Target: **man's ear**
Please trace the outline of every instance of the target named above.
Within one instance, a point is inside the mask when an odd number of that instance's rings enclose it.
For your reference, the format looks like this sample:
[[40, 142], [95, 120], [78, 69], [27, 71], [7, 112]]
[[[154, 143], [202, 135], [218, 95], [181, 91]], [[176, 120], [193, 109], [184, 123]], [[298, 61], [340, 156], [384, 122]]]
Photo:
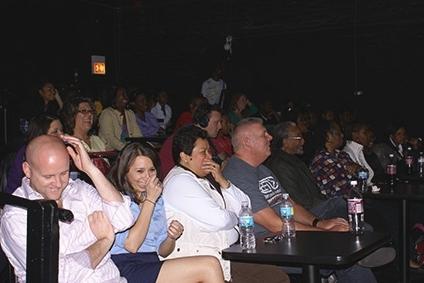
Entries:
[[24, 173], [27, 178], [30, 178], [31, 176], [31, 168], [28, 162], [26, 161], [24, 161], [22, 165], [22, 168]]

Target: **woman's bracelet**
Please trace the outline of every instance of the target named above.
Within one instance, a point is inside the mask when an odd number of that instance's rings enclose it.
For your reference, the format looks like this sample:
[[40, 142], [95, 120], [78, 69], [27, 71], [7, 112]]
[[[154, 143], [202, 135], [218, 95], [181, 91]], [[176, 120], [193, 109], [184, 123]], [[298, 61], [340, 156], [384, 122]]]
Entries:
[[156, 203], [153, 201], [147, 198], [146, 197], [145, 201], [149, 202], [155, 206]]

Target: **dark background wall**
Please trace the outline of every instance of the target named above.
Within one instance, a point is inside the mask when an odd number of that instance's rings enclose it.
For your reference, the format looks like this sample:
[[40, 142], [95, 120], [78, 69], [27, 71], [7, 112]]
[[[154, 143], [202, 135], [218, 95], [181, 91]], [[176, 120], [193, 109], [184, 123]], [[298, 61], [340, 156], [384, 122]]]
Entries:
[[[418, 0], [322, 1], [269, 0], [255, 1], [224, 0], [201, 1], [196, 0], [132, 1], [99, 0], [93, 1], [51, 1], [39, 3], [29, 1], [20, 3], [7, 0], [2, 5], [0, 21], [1, 31], [0, 73], [3, 105], [8, 102], [10, 121], [16, 121], [16, 105], [29, 102], [28, 98], [23, 99], [40, 76], [48, 75], [59, 85], [67, 85], [73, 81], [74, 73], [79, 72], [79, 86], [97, 91], [101, 85], [119, 82], [141, 87], [153, 92], [161, 88], [168, 89], [177, 112], [182, 109], [189, 96], [199, 93], [201, 82], [206, 79], [216, 63], [223, 61], [226, 66], [225, 78], [231, 89], [245, 91], [254, 101], [266, 97], [273, 98], [277, 107], [290, 98], [302, 103], [310, 102], [314, 105], [350, 105], [363, 112], [366, 117], [381, 123], [391, 117], [399, 117], [409, 121], [413, 134], [422, 135], [421, 118], [422, 112], [418, 101], [423, 91], [422, 80], [424, 61], [424, 3]], [[90, 74], [90, 55], [106, 55], [107, 77], [95, 77]], [[229, 57], [223, 48], [227, 34], [233, 35], [233, 54]], [[363, 91], [362, 97], [354, 96], [355, 91]]]

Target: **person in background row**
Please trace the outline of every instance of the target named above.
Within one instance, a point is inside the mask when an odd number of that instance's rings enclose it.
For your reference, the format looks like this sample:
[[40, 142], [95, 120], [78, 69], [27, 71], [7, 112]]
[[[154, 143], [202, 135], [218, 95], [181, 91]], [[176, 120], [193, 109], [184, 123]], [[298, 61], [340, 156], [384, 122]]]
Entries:
[[104, 141], [98, 136], [94, 134], [94, 129], [97, 119], [94, 105], [90, 98], [82, 97], [73, 97], [65, 103], [64, 107], [61, 112], [61, 115], [64, 126], [64, 132], [80, 139], [85, 148], [89, 152], [102, 152], [110, 149]]
[[135, 113], [137, 123], [144, 137], [153, 137], [165, 132], [160, 128], [160, 127], [158, 122], [156, 118], [150, 111], [147, 99], [145, 93], [137, 93], [134, 98], [134, 102], [132, 106], [133, 110]]
[[193, 115], [199, 105], [206, 103], [208, 103], [207, 99], [205, 97], [197, 96], [192, 98], [189, 105], [189, 109], [181, 113], [179, 117], [178, 116], [174, 130], [175, 131], [176, 131], [180, 128], [186, 125], [192, 124], [193, 122]]
[[[94, 164], [106, 175], [110, 169], [110, 159], [107, 157], [112, 157], [116, 155], [116, 152], [112, 152], [112, 149], [98, 136], [94, 134], [94, 126], [96, 123], [97, 117], [94, 109], [95, 107], [91, 99], [84, 97], [76, 96], [67, 100], [61, 112], [62, 119], [64, 126], [65, 133], [71, 135], [80, 139], [85, 149], [89, 154]], [[75, 170], [72, 174], [78, 175]], [[71, 166], [71, 171], [76, 169]]]
[[317, 126], [315, 132], [315, 144], [317, 147], [317, 151], [310, 164], [310, 169], [321, 191], [328, 199], [337, 196], [344, 196], [348, 195], [351, 189], [350, 183], [349, 181], [356, 178], [358, 170], [363, 167], [353, 161], [346, 152], [340, 150], [344, 142], [344, 136], [338, 123], [330, 120], [322, 120]]
[[226, 84], [223, 78], [224, 71], [222, 66], [218, 65], [214, 70], [210, 78], [209, 78], [202, 83], [201, 90], [201, 95], [206, 98], [210, 105], [217, 105], [223, 108], [225, 97], [225, 91], [227, 88]]
[[[110, 249], [114, 240], [114, 233], [125, 230], [133, 224], [129, 197], [122, 196], [93, 164], [79, 139], [69, 136], [59, 137], [45, 135], [34, 138], [26, 147], [26, 161], [22, 164], [25, 175], [19, 188], [15, 190], [14, 195], [31, 200], [42, 199], [55, 201], [58, 207], [71, 210], [75, 219], [70, 223], [59, 223], [59, 237], [58, 282], [126, 282], [120, 276], [119, 271], [110, 258]], [[14, 269], [18, 282], [25, 282], [26, 276], [26, 266], [27, 238], [32, 236], [27, 234], [27, 210], [15, 206], [5, 205], [2, 215], [0, 226], [0, 238], [1, 246]], [[69, 179], [70, 156], [78, 169], [86, 173], [92, 179], [94, 187], [78, 179], [74, 181]]]
[[52, 115], [58, 115], [63, 106], [63, 102], [60, 96], [58, 91], [52, 83], [51, 81], [47, 80], [43, 80], [39, 85], [37, 91], [40, 99], [36, 100], [37, 102], [35, 106], [32, 102], [31, 105], [31, 109], [37, 113], [33, 112], [35, 114], [46, 113]]
[[12, 194], [21, 184], [23, 176], [24, 178], [24, 173], [22, 169], [22, 165], [25, 160], [25, 153], [27, 144], [36, 137], [47, 134], [48, 135], [59, 136], [63, 134], [63, 129], [62, 124], [58, 117], [42, 113], [31, 119], [29, 124], [28, 131], [26, 137], [25, 143], [17, 152], [13, 163], [9, 169], [7, 177], [6, 192]]
[[258, 110], [256, 106], [252, 103], [250, 101], [245, 94], [241, 93], [235, 93], [231, 95], [230, 111], [228, 112], [228, 116], [231, 123], [235, 126], [241, 119], [252, 116], [256, 114]]
[[176, 134], [173, 141], [173, 156], [177, 164], [169, 173], [164, 181], [164, 190], [163, 195], [168, 222], [176, 219], [184, 225], [184, 233], [176, 242], [176, 247], [169, 257], [176, 258], [198, 255], [211, 255], [217, 258], [220, 262], [226, 281], [236, 283], [257, 283], [261, 282], [274, 283], [288, 282], [287, 276], [279, 267], [267, 265], [230, 262], [222, 259], [221, 251], [238, 241], [239, 235], [237, 228], [238, 220], [238, 214], [240, 210], [242, 201], [250, 202], [248, 197], [238, 188], [232, 184], [222, 175], [220, 166], [212, 160], [208, 139], [208, 134], [200, 128], [192, 125], [181, 128]]
[[[228, 160], [228, 158], [232, 156], [233, 152], [231, 141], [232, 124], [230, 122], [228, 116], [224, 114], [225, 115], [222, 115], [221, 123], [222, 127], [219, 131], [217, 136], [215, 138], [211, 138], [210, 140], [216, 150], [219, 154], [218, 155], [221, 160], [224, 161]], [[224, 163], [221, 168], [225, 167]]]
[[214, 283], [223, 282], [223, 276], [219, 263], [215, 258], [208, 256], [189, 257], [160, 261], [159, 256], [165, 258], [174, 250], [176, 241], [182, 234], [185, 228], [176, 220], [172, 220], [168, 227], [164, 206], [164, 202], [161, 196], [162, 190], [162, 185], [157, 177], [159, 166], [158, 156], [153, 148], [146, 144], [132, 143], [125, 146], [120, 153], [117, 161], [114, 165], [109, 178], [118, 190], [131, 198], [131, 208], [135, 223], [130, 229], [116, 234], [115, 242], [111, 250], [112, 258], [120, 271], [121, 276], [125, 277], [129, 283], [134, 282], [152, 283], [157, 282], [209, 282]]
[[[196, 110], [193, 115], [193, 124], [206, 131], [209, 138], [214, 138], [218, 135], [219, 131], [222, 127], [221, 121], [222, 117], [221, 110], [218, 106], [212, 106], [208, 104], [201, 104]], [[161, 148], [159, 154], [161, 162], [161, 179], [163, 180], [168, 172], [170, 171], [175, 164], [172, 153], [173, 134], [166, 139]], [[220, 155], [219, 157], [220, 152], [218, 152], [212, 147], [212, 154], [215, 161], [222, 162]]]
[[379, 142], [374, 144], [372, 150], [377, 156], [380, 162], [381, 166], [385, 169], [389, 163], [389, 154], [394, 154], [396, 162], [401, 161], [404, 157], [406, 149], [406, 144], [408, 140], [407, 126], [403, 122], [399, 121], [395, 121], [390, 123], [386, 126], [386, 130], [385, 137]]
[[158, 93], [157, 97], [157, 101], [150, 111], [156, 118], [162, 130], [166, 132], [167, 128], [171, 126], [172, 113], [172, 109], [168, 103], [168, 96], [167, 92], [162, 90]]
[[127, 109], [128, 102], [128, 98], [125, 87], [120, 86], [113, 88], [113, 92], [109, 99], [110, 99], [109, 106], [103, 110], [99, 117], [99, 136], [112, 148], [119, 151], [124, 147], [127, 137], [141, 137], [142, 134], [137, 124], [135, 113], [131, 110]]
[[368, 124], [360, 122], [356, 122], [351, 125], [351, 131], [348, 135], [348, 140], [347, 138], [346, 144], [343, 149], [344, 152], [348, 153], [351, 159], [362, 167], [368, 170], [368, 177], [367, 184], [372, 186], [372, 181], [374, 177], [374, 171], [367, 161], [365, 157], [364, 151], [371, 147], [373, 140], [374, 135], [372, 129]]

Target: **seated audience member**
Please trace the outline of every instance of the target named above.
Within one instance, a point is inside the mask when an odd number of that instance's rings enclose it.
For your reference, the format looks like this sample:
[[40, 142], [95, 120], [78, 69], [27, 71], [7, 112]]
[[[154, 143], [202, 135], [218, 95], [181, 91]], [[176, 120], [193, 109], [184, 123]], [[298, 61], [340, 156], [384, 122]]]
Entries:
[[184, 126], [189, 125], [193, 123], [193, 115], [197, 108], [200, 104], [208, 103], [207, 99], [201, 96], [197, 96], [192, 98], [189, 105], [189, 109], [181, 113], [179, 117], [177, 119], [174, 131], [176, 131], [180, 128]]
[[[64, 128], [66, 133], [80, 139], [85, 149], [89, 154], [94, 164], [101, 170], [103, 174], [107, 175], [110, 169], [110, 162], [108, 157], [114, 157], [116, 154], [100, 137], [94, 134], [94, 126], [96, 123], [97, 117], [95, 113], [94, 106], [90, 98], [76, 96], [67, 100], [62, 111], [62, 120], [64, 124]], [[75, 169], [71, 165], [71, 171]]]
[[87, 152], [102, 152], [110, 150], [105, 142], [98, 136], [94, 134], [94, 128], [97, 119], [94, 105], [90, 98], [82, 97], [73, 97], [65, 103], [61, 113], [62, 119], [64, 126], [65, 133], [71, 135], [80, 139]]
[[233, 153], [231, 142], [231, 126], [232, 126], [227, 115], [223, 114], [225, 115], [222, 115], [221, 124], [222, 126], [218, 133], [218, 134], [215, 138], [211, 138], [210, 140], [218, 153], [219, 158], [223, 161], [227, 160]]
[[325, 219], [337, 217], [342, 217], [347, 219], [347, 210], [346, 201], [340, 197], [328, 199], [320, 193], [320, 190], [307, 165], [298, 156], [302, 156], [304, 140], [301, 131], [294, 122], [282, 122], [275, 127], [273, 133], [272, 146], [273, 150], [270, 156], [266, 161], [265, 165], [273, 172], [282, 186], [289, 194], [291, 199], [305, 208], [321, 219]]
[[133, 109], [135, 113], [137, 123], [140, 129], [143, 136], [148, 138], [149, 137], [153, 137], [158, 135], [162, 133], [161, 129], [157, 120], [155, 116], [150, 112], [147, 101], [145, 93], [138, 93], [135, 95]]
[[259, 106], [259, 110], [255, 116], [256, 116], [262, 119], [263, 121], [264, 126], [269, 129], [273, 127], [275, 125], [279, 123], [281, 118], [279, 114], [274, 110], [272, 101], [270, 99], [266, 99], [261, 102]]
[[[272, 138], [262, 124], [262, 121], [256, 118], [248, 118], [239, 122], [233, 133], [232, 141], [235, 152], [224, 169], [224, 175], [235, 185], [243, 190], [250, 198], [254, 215], [255, 227], [255, 234], [260, 235], [268, 234], [269, 232], [277, 234], [281, 233], [282, 221], [279, 215], [279, 208], [284, 190], [281, 186], [278, 180], [268, 168], [262, 164], [271, 153], [270, 144]], [[321, 220], [291, 199], [294, 206], [294, 212], [296, 230], [339, 231], [349, 231], [349, 225], [345, 219], [339, 218]], [[371, 270], [357, 265], [341, 270], [336, 270], [338, 283], [353, 282], [377, 282]]]
[[113, 95], [109, 98], [111, 99], [110, 106], [103, 110], [99, 117], [99, 136], [112, 148], [119, 151], [124, 147], [127, 137], [141, 137], [142, 134], [137, 124], [135, 115], [132, 110], [127, 109], [128, 101], [128, 97], [126, 93], [126, 88], [119, 86], [114, 89]]
[[[222, 117], [221, 110], [218, 106], [212, 106], [208, 104], [201, 104], [194, 113], [193, 118], [193, 124], [206, 131], [208, 135], [208, 138], [215, 138], [222, 127], [221, 121]], [[161, 148], [159, 153], [161, 164], [161, 179], [163, 180], [168, 172], [170, 171], [175, 164], [172, 153], [172, 144], [174, 135], [170, 135], [164, 142]], [[223, 162], [218, 155], [220, 153], [212, 148], [212, 154], [215, 161]]]
[[[22, 181], [22, 186], [15, 190], [14, 195], [32, 200], [39, 199], [53, 200], [57, 202], [58, 207], [71, 210], [74, 215], [74, 220], [68, 224], [59, 224], [59, 267], [58, 282], [126, 282], [120, 276], [119, 271], [111, 259], [109, 252], [114, 240], [114, 233], [126, 229], [133, 224], [133, 220], [130, 209], [130, 199], [121, 195], [91, 161], [81, 142], [77, 138], [69, 136], [57, 137], [44, 135], [31, 140], [26, 149], [26, 160], [22, 166], [26, 176]], [[0, 224], [1, 235], [0, 239], [2, 248], [14, 269], [19, 282], [25, 282], [26, 276], [26, 260], [27, 238], [27, 211], [19, 207], [5, 205]], [[95, 188], [78, 179], [74, 181], [69, 179], [69, 167], [70, 161], [69, 154], [77, 167], [92, 179]], [[65, 146], [64, 141], [70, 145]]]
[[121, 276], [125, 277], [130, 282], [198, 282], [223, 282], [223, 276], [219, 263], [214, 257], [206, 256], [190, 257], [160, 261], [158, 255], [165, 258], [175, 249], [175, 241], [182, 235], [184, 228], [177, 220], [172, 220], [168, 228], [162, 195], [162, 185], [156, 175], [159, 168], [158, 156], [153, 148], [146, 144], [132, 143], [123, 148], [110, 174], [110, 180], [119, 191], [131, 198], [131, 208], [135, 224], [130, 229], [116, 234], [115, 242], [111, 250], [112, 258], [120, 271]]
[[359, 122], [354, 122], [351, 127], [351, 131], [349, 135], [350, 136], [346, 142], [346, 144], [343, 149], [344, 152], [348, 153], [351, 159], [362, 167], [368, 170], [368, 177], [367, 184], [370, 185], [372, 184], [372, 180], [374, 176], [374, 172], [372, 168], [368, 163], [365, 157], [364, 151], [372, 145], [373, 139], [373, 132], [371, 128], [368, 124]]
[[337, 196], [345, 196], [349, 193], [351, 188], [350, 181], [351, 180], [356, 178], [357, 172], [361, 167], [360, 165], [352, 161], [352, 160], [347, 153], [339, 149], [343, 144], [344, 140], [344, 136], [339, 125], [333, 121], [322, 120], [317, 127], [315, 133], [317, 151], [311, 162], [310, 167], [313, 176], [314, 176], [322, 194], [329, 198]]
[[56, 136], [63, 134], [63, 130], [62, 125], [58, 117], [42, 113], [31, 119], [29, 125], [25, 143], [17, 152], [14, 160], [8, 172], [6, 188], [5, 192], [12, 193], [21, 185], [24, 174], [22, 167], [25, 157], [26, 146], [30, 141], [36, 137], [46, 134]]
[[164, 131], [166, 131], [169, 126], [170, 128], [172, 115], [172, 110], [169, 104], [168, 103], [168, 95], [166, 91], [160, 91], [157, 97], [157, 101], [150, 111], [156, 118], [159, 124], [160, 128]]
[[399, 163], [404, 157], [404, 153], [406, 150], [405, 144], [406, 144], [408, 139], [407, 130], [406, 126], [402, 122], [396, 121], [388, 124], [386, 130], [386, 135], [383, 140], [378, 143], [374, 144], [372, 150], [377, 156], [380, 162], [381, 166], [385, 169], [389, 163], [389, 154], [394, 154], [395, 160]]
[[50, 80], [46, 79], [42, 79], [37, 87], [37, 92], [36, 99], [31, 98], [29, 101], [32, 101], [26, 105], [25, 113], [28, 119], [40, 114], [43, 113], [50, 115], [55, 116], [59, 115], [59, 113], [63, 106], [63, 102], [61, 97], [58, 91]]
[[312, 158], [315, 153], [314, 136], [314, 131], [312, 121], [312, 117], [313, 113], [308, 110], [299, 110], [296, 115], [296, 120], [294, 121], [300, 130], [304, 142], [303, 147], [303, 152], [300, 158], [308, 165], [312, 159]]
[[230, 111], [227, 113], [230, 121], [233, 125], [236, 125], [241, 119], [255, 115], [258, 111], [257, 107], [249, 100], [245, 94], [239, 93], [235, 93], [231, 95], [230, 106]]
[[226, 248], [238, 241], [239, 235], [237, 228], [239, 211], [241, 207], [241, 201], [245, 200], [249, 201], [247, 196], [231, 183], [222, 175], [220, 166], [213, 161], [206, 132], [198, 127], [194, 126], [187, 126], [178, 130], [173, 140], [173, 155], [178, 164], [170, 171], [165, 179], [163, 195], [168, 222], [175, 219], [184, 224], [184, 232], [176, 242], [174, 251], [170, 254], [169, 258], [177, 258], [198, 255], [212, 255], [220, 261], [226, 281], [247, 283], [252, 282], [288, 282], [287, 276], [279, 267], [273, 266], [229, 262], [221, 258], [221, 250]]

